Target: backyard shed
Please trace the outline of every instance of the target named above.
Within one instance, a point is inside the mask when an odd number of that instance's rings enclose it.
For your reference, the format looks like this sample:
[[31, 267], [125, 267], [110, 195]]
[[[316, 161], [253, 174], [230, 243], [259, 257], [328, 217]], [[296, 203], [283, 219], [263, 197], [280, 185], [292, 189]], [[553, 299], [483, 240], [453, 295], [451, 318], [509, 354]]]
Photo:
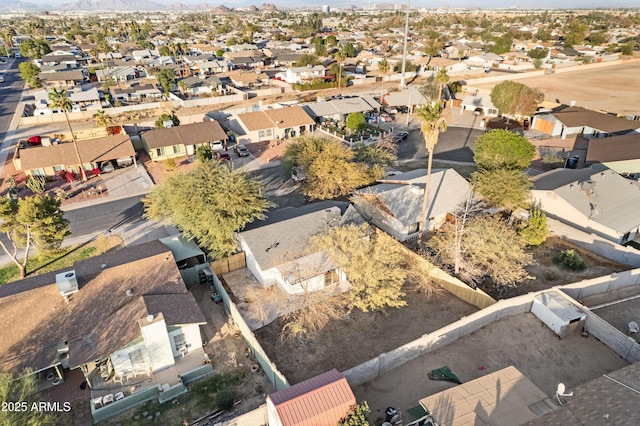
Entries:
[[575, 327], [578, 323], [584, 321], [586, 317], [586, 313], [581, 310], [575, 305], [561, 295], [554, 291], [542, 293], [536, 296], [533, 301], [531, 312], [553, 331], [561, 337], [566, 336], [570, 330]]
[[334, 369], [327, 372], [267, 396], [267, 405], [269, 426], [313, 426], [336, 425], [356, 404], [356, 399], [347, 381], [341, 373]]

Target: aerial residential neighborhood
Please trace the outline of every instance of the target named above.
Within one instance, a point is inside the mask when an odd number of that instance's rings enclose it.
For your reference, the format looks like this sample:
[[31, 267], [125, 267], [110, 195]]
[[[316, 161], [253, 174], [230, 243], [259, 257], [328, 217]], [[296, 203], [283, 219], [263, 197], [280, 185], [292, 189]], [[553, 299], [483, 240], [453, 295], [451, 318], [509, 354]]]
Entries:
[[1, 425], [59, 425], [380, 426], [640, 424], [640, 34], [640, 9], [588, 0], [551, 8], [488, 3], [484, 5], [407, 3], [220, 4], [114, 0], [76, 2], [37, 0], [0, 5], [0, 382]]

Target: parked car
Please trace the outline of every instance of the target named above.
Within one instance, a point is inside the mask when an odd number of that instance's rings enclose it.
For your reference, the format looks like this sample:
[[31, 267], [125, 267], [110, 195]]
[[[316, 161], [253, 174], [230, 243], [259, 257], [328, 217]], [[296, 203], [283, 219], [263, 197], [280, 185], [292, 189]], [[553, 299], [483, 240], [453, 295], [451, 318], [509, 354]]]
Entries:
[[393, 136], [393, 140], [397, 143], [401, 142], [408, 138], [409, 133], [405, 131], [397, 131]]
[[5, 81], [4, 76], [0, 76], [0, 83], [4, 83]]
[[35, 146], [40, 145], [42, 144], [42, 140], [41, 136], [32, 136], [27, 139], [27, 144]]
[[245, 157], [250, 155], [249, 150], [243, 145], [235, 145], [233, 149], [236, 154], [240, 157]]
[[219, 162], [224, 163], [230, 162], [231, 161], [231, 157], [230, 156], [227, 152], [223, 151], [215, 151], [213, 154], [213, 158]]
[[109, 173], [114, 171], [115, 169], [114, 165], [110, 162], [112, 161], [106, 161], [101, 164], [100, 169], [102, 173]]
[[210, 142], [210, 148], [214, 151], [223, 150], [224, 148], [223, 142], [221, 141], [214, 141]]
[[298, 167], [294, 167], [291, 172], [291, 176], [293, 181], [296, 182], [300, 182], [306, 179], [306, 175], [302, 169]]
[[389, 122], [393, 121], [393, 119], [389, 114], [383, 113], [381, 114], [380, 115], [380, 121]]

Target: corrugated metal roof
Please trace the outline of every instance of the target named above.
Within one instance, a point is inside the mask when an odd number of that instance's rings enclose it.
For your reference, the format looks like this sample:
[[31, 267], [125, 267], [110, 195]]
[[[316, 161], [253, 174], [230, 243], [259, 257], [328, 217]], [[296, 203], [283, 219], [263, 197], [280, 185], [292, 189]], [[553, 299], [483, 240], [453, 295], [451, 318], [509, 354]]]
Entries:
[[268, 396], [276, 410], [283, 426], [324, 426], [337, 424], [356, 403], [356, 399], [346, 379], [335, 368], [333, 370], [327, 372], [277, 392]]

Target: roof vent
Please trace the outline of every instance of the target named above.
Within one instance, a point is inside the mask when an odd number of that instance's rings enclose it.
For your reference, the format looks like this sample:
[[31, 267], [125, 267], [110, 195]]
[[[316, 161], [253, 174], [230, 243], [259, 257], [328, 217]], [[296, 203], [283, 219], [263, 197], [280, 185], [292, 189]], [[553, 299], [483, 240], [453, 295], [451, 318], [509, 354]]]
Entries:
[[333, 206], [335, 207], [331, 207], [324, 210], [325, 215], [325, 219], [329, 222], [339, 219], [341, 215], [340, 209], [341, 208]]
[[102, 264], [101, 267], [101, 269], [106, 269], [107, 268], [107, 264]]
[[133, 294], [133, 293], [132, 289], [127, 289], [126, 291], [126, 295], [128, 296], [132, 296]]
[[154, 318], [154, 315], [153, 314], [149, 314], [146, 318], [148, 322], [152, 322]]
[[412, 193], [416, 195], [423, 195], [424, 191], [423, 189], [417, 186], [411, 185], [409, 185], [409, 188]]
[[570, 103], [570, 107], [572, 107], [576, 105], [576, 101], [575, 100], [571, 100]]
[[69, 296], [79, 291], [79, 287], [78, 284], [75, 269], [70, 271], [64, 272], [56, 274], [56, 284], [60, 293], [65, 299], [68, 303], [69, 299]]

